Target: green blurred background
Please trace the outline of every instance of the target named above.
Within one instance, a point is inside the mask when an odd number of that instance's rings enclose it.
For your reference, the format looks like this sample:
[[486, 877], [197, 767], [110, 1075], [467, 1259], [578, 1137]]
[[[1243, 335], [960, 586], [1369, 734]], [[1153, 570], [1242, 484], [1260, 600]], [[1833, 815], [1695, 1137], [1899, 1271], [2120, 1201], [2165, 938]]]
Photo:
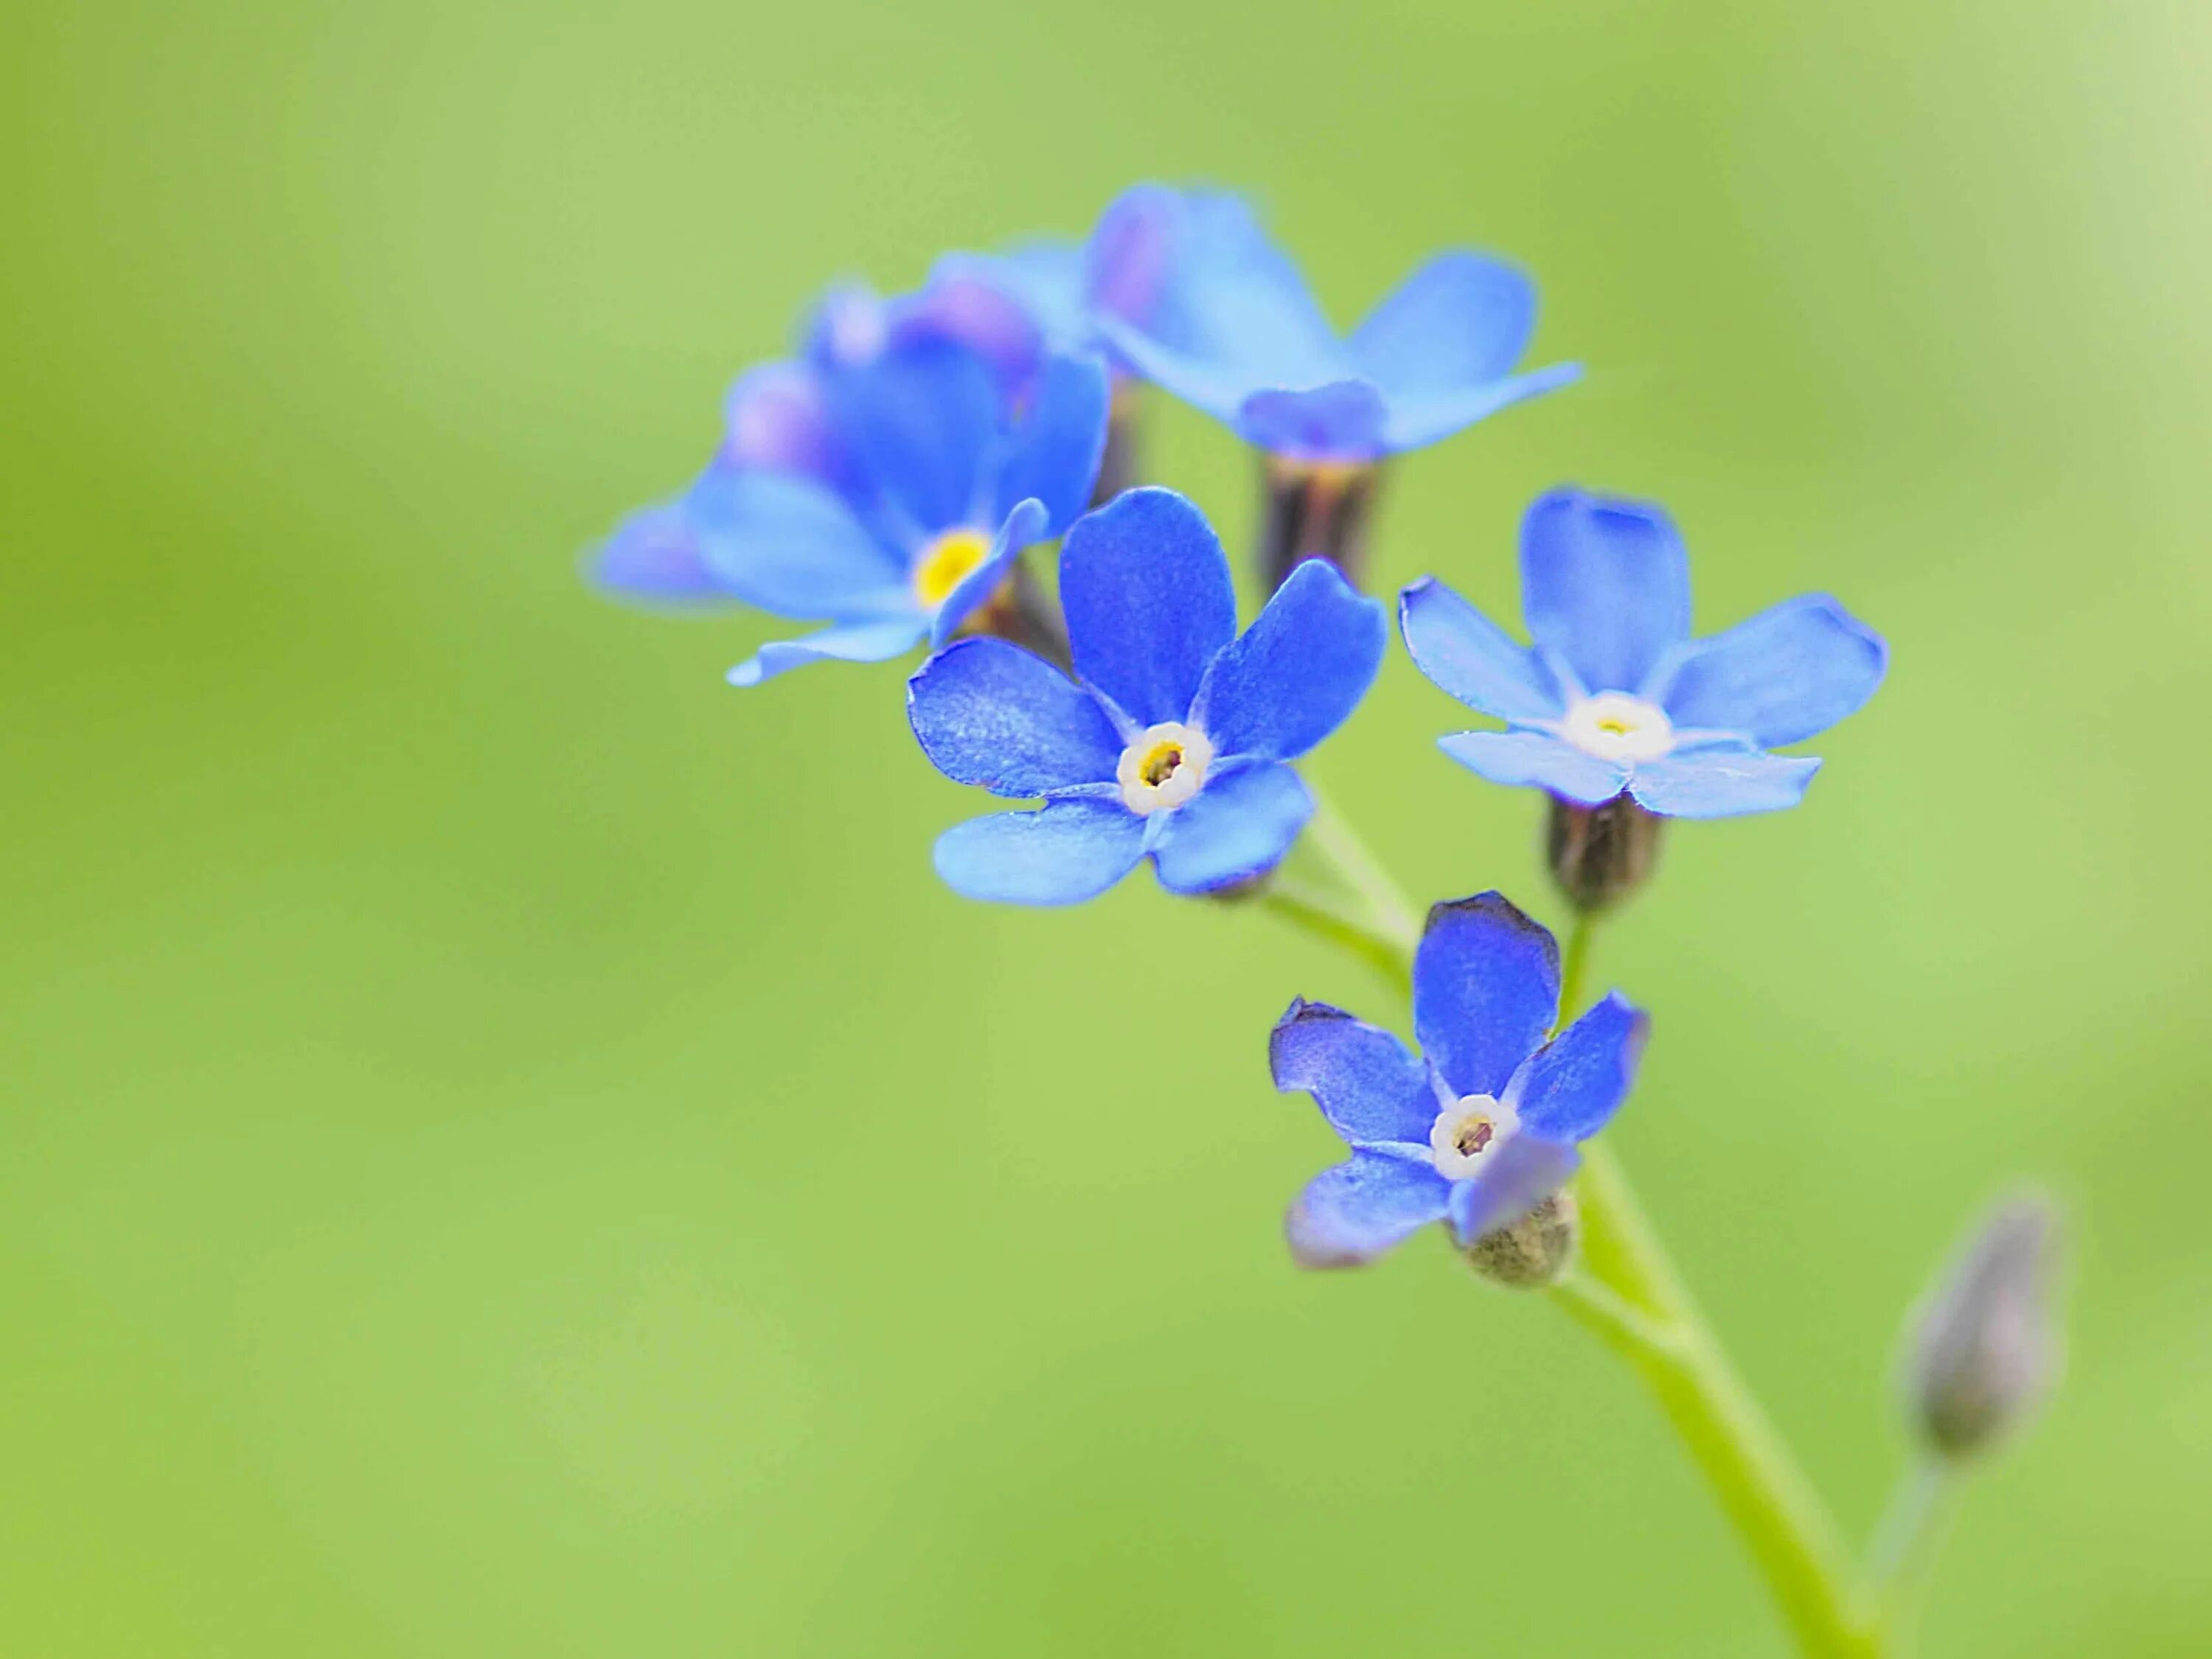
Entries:
[[[1709, 1501], [1630, 1379], [1548, 1305], [1480, 1287], [1434, 1239], [1361, 1276], [1294, 1274], [1278, 1214], [1334, 1144], [1307, 1105], [1270, 1092], [1263, 1033], [1293, 991], [1387, 1012], [1380, 989], [1261, 915], [1169, 902], [1145, 878], [1075, 914], [1007, 914], [956, 902], [929, 875], [931, 836], [979, 805], [931, 773], [905, 733], [896, 670], [818, 671], [742, 696], [718, 681], [765, 626], [627, 613], [586, 591], [575, 560], [623, 508], [680, 483], [713, 441], [721, 388], [832, 275], [910, 283], [939, 249], [1085, 225], [1130, 179], [1205, 176], [1257, 192], [1341, 319], [1440, 244], [1510, 250], [1544, 283], [1541, 353], [1588, 362], [1588, 382], [1411, 459], [1385, 501], [1379, 579], [1435, 571], [1510, 617], [1518, 509], [1560, 479], [1662, 498], [1686, 526], [1706, 629], [1804, 588], [1829, 588], [1889, 635], [1896, 666], [1796, 813], [1683, 830], [1598, 966], [1656, 1011], [1644, 1085], [1617, 1137], [1716, 1321], [1855, 1534], [1873, 1522], [1899, 1455], [1888, 1373], [1899, 1315], [1971, 1212], [2011, 1176], [2046, 1176], [2073, 1205], [2079, 1246], [2071, 1376], [2047, 1419], [1973, 1490], [1929, 1616], [1930, 1655], [2200, 1655], [2212, 1648], [2212, 1233], [2207, 1230], [2208, 786], [2192, 763], [2212, 702], [2212, 581], [2197, 488], [2212, 434], [2211, 11], [2201, 5], [1397, 3], [1091, 7], [155, 3], [76, 1], [13, 15], [0, 70], [0, 864], [8, 895], [0, 964], [0, 1650], [15, 1656], [1778, 1654], [1779, 1632]], [[1431, 748], [1456, 714], [1401, 659], [1311, 770], [1422, 897], [1499, 885], [1556, 916], [1534, 856], [1534, 799], [1478, 784]], [[1222, 432], [1164, 410], [1153, 469], [1249, 533], [1248, 463]]]

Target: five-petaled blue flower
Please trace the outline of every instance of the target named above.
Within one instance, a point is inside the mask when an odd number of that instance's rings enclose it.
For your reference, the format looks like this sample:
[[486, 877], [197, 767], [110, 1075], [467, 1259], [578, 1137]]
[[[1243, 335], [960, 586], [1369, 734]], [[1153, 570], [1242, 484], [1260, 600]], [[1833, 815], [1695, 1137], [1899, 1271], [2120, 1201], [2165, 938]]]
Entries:
[[927, 661], [909, 680], [909, 719], [925, 752], [947, 776], [1009, 798], [1044, 798], [1041, 810], [998, 812], [954, 827], [936, 843], [935, 866], [949, 885], [973, 898], [1040, 905], [1078, 902], [1109, 889], [1150, 854], [1163, 886], [1184, 894], [1217, 890], [1272, 869], [1313, 813], [1313, 800], [1288, 762], [1314, 748], [1350, 714], [1375, 678], [1388, 639], [1386, 614], [1320, 561], [1300, 566], [1240, 638], [1228, 563], [1213, 531], [1192, 503], [1168, 489], [1135, 489], [1075, 523], [1061, 549], [1060, 588], [1078, 684], [1034, 655], [997, 639], [966, 639]]
[[1521, 1218], [1562, 1186], [1581, 1161], [1575, 1147], [1606, 1125], [1631, 1088], [1648, 1025], [1648, 1017], [1612, 992], [1555, 1038], [1547, 1039], [1559, 1013], [1560, 959], [1552, 934], [1495, 892], [1434, 906], [1414, 957], [1413, 1020], [1421, 1054], [1411, 1052], [1396, 1036], [1326, 1005], [1295, 1000], [1270, 1036], [1270, 1061], [1278, 1090], [1308, 1091], [1352, 1156], [1311, 1181], [1288, 1213], [1285, 1228], [1296, 1260], [1309, 1268], [1362, 1265], [1431, 1222], [1448, 1219], [1462, 1247]]
[[1463, 703], [1509, 722], [1506, 732], [1464, 732], [1438, 740], [1446, 754], [1500, 784], [1536, 786], [1578, 805], [1596, 805], [1626, 792], [1638, 805], [1659, 816], [1712, 817], [1786, 808], [1798, 803], [1820, 761], [1765, 752], [1814, 736], [1863, 706], [1883, 679], [1886, 643], [1826, 595], [1791, 599], [1716, 636], [1692, 640], [1686, 555], [1673, 525], [1659, 507], [1562, 489], [1537, 499], [1523, 520], [1521, 550], [1524, 616], [1534, 646], [1524, 649], [1450, 589], [1427, 577], [1403, 591], [1400, 611], [1406, 646], [1424, 675]]
[[1512, 264], [1472, 251], [1446, 252], [1425, 263], [1375, 307], [1347, 338], [1337, 335], [1291, 261], [1269, 241], [1249, 207], [1232, 196], [1189, 194], [1176, 234], [1152, 239], [1162, 260], [1144, 316], [1133, 319], [1102, 311], [1096, 325], [1127, 367], [1227, 424], [1257, 448], [1306, 463], [1364, 464], [1437, 441], [1506, 406], [1572, 381], [1580, 370], [1571, 363], [1514, 374], [1534, 328], [1534, 286]]

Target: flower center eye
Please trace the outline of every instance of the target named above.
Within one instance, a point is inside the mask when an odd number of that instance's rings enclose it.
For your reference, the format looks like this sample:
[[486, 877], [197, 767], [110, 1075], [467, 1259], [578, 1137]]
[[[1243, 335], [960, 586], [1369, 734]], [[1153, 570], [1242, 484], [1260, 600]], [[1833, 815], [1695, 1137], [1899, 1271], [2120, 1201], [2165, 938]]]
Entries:
[[1674, 728], [1666, 713], [1656, 704], [1618, 692], [1604, 692], [1574, 703], [1568, 708], [1560, 730], [1567, 741], [1583, 752], [1603, 760], [1632, 762], [1661, 759], [1671, 751], [1674, 742]]
[[943, 604], [960, 583], [988, 560], [993, 539], [979, 531], [963, 528], [946, 531], [930, 542], [916, 560], [910, 577], [915, 600], [925, 608], [933, 609]]
[[1139, 816], [1179, 806], [1198, 793], [1213, 757], [1212, 745], [1204, 733], [1180, 722], [1164, 722], [1148, 728], [1125, 748], [1116, 770], [1123, 805]]
[[1512, 1135], [1517, 1127], [1517, 1117], [1512, 1109], [1488, 1095], [1467, 1096], [1438, 1114], [1430, 1135], [1432, 1161], [1438, 1172], [1451, 1181], [1472, 1177], [1487, 1157]]

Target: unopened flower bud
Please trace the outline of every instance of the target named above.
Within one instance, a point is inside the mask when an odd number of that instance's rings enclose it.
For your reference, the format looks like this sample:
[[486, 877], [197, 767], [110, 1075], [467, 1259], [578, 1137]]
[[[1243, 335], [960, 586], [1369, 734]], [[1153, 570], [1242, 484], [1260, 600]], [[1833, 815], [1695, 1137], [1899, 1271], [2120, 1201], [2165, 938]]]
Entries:
[[1663, 821], [1624, 793], [1595, 806], [1585, 806], [1552, 796], [1546, 832], [1547, 862], [1561, 891], [1576, 908], [1586, 914], [1604, 910], [1633, 894], [1648, 879], [1656, 865]]
[[1563, 1190], [1550, 1195], [1516, 1222], [1479, 1237], [1463, 1252], [1476, 1273], [1498, 1284], [1515, 1288], [1539, 1289], [1555, 1281], [1572, 1261], [1579, 1238], [1578, 1212], [1571, 1193]]
[[1380, 464], [1367, 462], [1306, 461], [1273, 455], [1264, 459], [1264, 513], [1258, 548], [1259, 574], [1270, 593], [1304, 560], [1318, 556], [1330, 561], [1355, 587], [1359, 586], [1364, 568], [1368, 532], [1381, 477]]
[[1954, 1459], [1970, 1456], [2023, 1420], [2057, 1375], [2061, 1349], [2053, 1307], [2060, 1244], [2058, 1217], [2050, 1199], [2032, 1192], [2005, 1200], [1990, 1214], [1927, 1294], [1917, 1316], [1907, 1375], [1910, 1405], [1920, 1431], [1940, 1455]]

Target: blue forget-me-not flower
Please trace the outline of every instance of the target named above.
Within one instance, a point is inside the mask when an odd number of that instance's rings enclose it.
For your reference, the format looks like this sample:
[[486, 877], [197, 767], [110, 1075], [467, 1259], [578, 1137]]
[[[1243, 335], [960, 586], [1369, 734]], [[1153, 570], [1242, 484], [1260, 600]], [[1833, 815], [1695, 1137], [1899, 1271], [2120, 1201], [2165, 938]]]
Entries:
[[1659, 507], [1563, 489], [1538, 498], [1525, 515], [1520, 547], [1524, 615], [1534, 646], [1523, 647], [1447, 586], [1427, 577], [1403, 591], [1400, 613], [1407, 647], [1425, 676], [1463, 703], [1508, 722], [1505, 732], [1465, 732], [1439, 739], [1447, 755], [1500, 784], [1534, 786], [1576, 805], [1594, 806], [1623, 794], [1656, 816], [1712, 817], [1786, 808], [1800, 800], [1820, 761], [1767, 752], [1814, 736], [1863, 707], [1881, 684], [1887, 664], [1885, 642], [1826, 595], [1789, 599], [1716, 636], [1692, 639], [1686, 554], [1673, 524]]
[[1393, 1034], [1327, 1005], [1295, 1000], [1270, 1036], [1270, 1062], [1278, 1090], [1309, 1092], [1352, 1155], [1311, 1181], [1287, 1214], [1285, 1231], [1296, 1259], [1309, 1268], [1363, 1265], [1429, 1223], [1447, 1219], [1462, 1247], [1519, 1219], [1565, 1183], [1581, 1161], [1576, 1148], [1608, 1122], [1632, 1085], [1649, 1018], [1612, 992], [1555, 1037], [1547, 1038], [1559, 1014], [1560, 961], [1554, 937], [1495, 891], [1433, 907], [1415, 956], [1413, 987], [1417, 1054]]
[[1061, 549], [1060, 587], [1076, 678], [1000, 639], [966, 639], [930, 659], [909, 680], [909, 719], [925, 752], [947, 776], [1009, 798], [1043, 798], [1040, 810], [1000, 811], [955, 826], [937, 842], [935, 866], [949, 885], [973, 898], [1040, 905], [1079, 902], [1111, 888], [1149, 854], [1162, 884], [1182, 894], [1216, 891], [1272, 869], [1312, 815], [1315, 803], [1288, 762], [1310, 750], [1351, 714], [1376, 677], [1388, 640], [1387, 616], [1322, 562], [1300, 568], [1240, 637], [1228, 565], [1215, 534], [1193, 504], [1169, 489], [1131, 490], [1074, 524]]

